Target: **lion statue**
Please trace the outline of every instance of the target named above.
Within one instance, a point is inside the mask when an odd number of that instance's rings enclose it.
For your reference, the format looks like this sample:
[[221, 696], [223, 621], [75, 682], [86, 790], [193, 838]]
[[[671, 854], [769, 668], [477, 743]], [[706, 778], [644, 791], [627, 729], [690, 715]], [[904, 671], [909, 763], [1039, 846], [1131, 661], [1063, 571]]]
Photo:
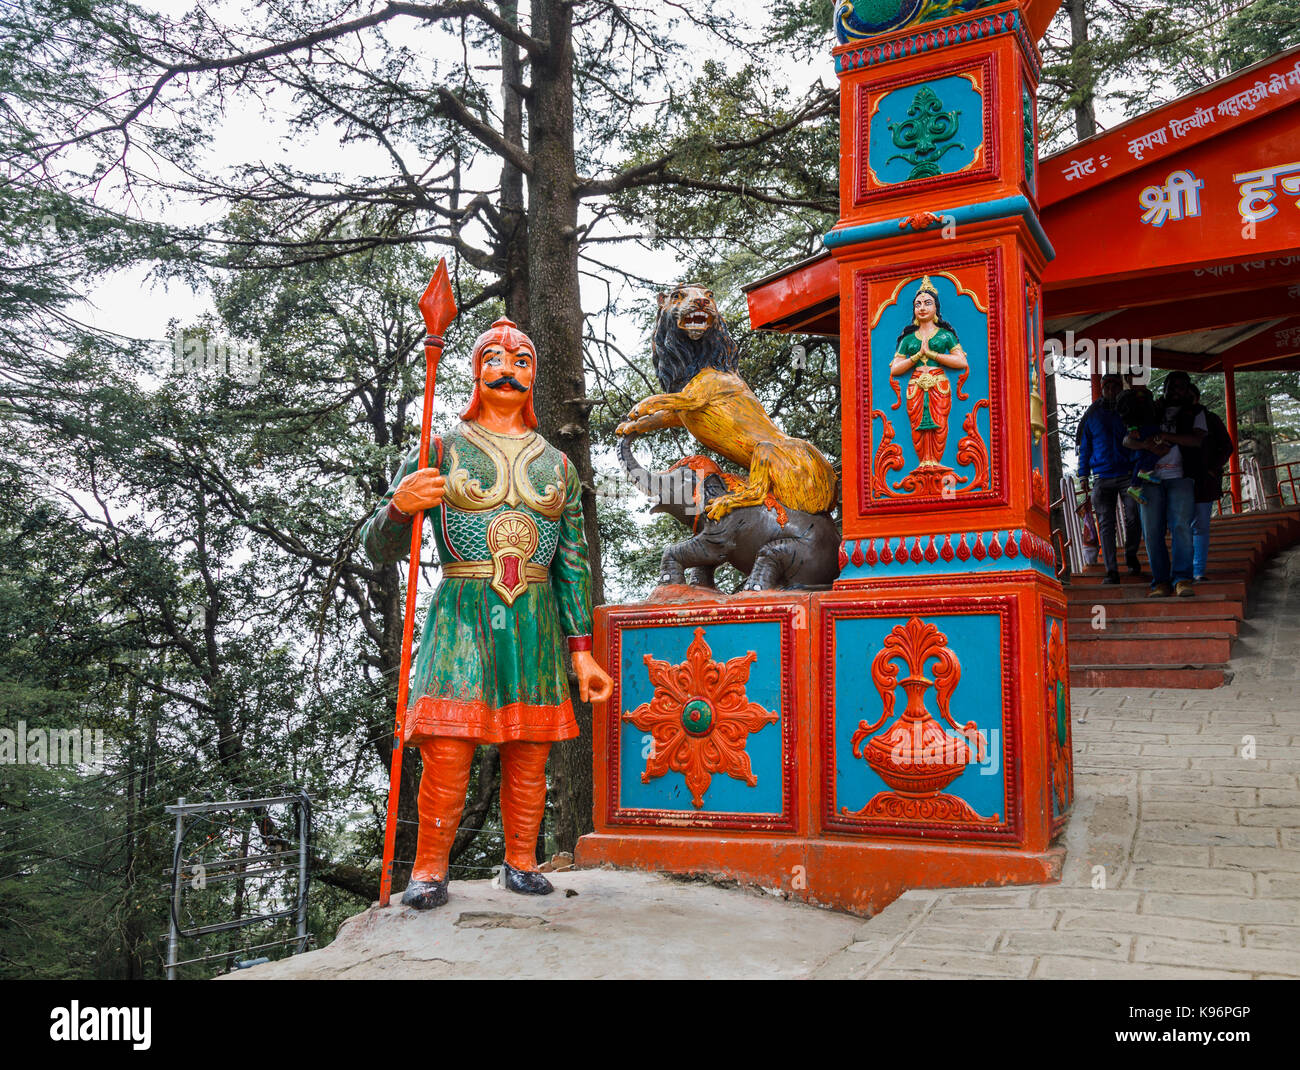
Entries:
[[748, 480], [740, 487], [709, 502], [706, 515], [717, 521], [734, 509], [774, 499], [786, 507], [813, 514], [828, 512], [834, 504], [838, 482], [832, 465], [818, 449], [806, 441], [785, 435], [770, 419], [757, 398], [737, 373], [738, 349], [722, 319], [711, 291], [697, 284], [683, 284], [658, 298], [659, 309], [652, 349], [655, 371], [664, 392], [639, 402], [616, 429], [616, 435], [638, 435], [663, 428], [683, 426], [698, 442], [749, 470]]

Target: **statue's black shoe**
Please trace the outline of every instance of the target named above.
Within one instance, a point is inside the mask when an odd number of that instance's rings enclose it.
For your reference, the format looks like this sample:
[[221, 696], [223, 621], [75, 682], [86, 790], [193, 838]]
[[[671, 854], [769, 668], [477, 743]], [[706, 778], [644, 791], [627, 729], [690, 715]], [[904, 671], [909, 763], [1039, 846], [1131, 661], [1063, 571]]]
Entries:
[[400, 902], [417, 910], [426, 910], [443, 905], [448, 901], [448, 882], [446, 878], [439, 881], [426, 881], [410, 880]]
[[554, 890], [553, 886], [542, 873], [533, 871], [522, 871], [514, 868], [508, 863], [503, 863], [503, 883], [507, 889], [521, 894], [540, 895], [551, 894]]

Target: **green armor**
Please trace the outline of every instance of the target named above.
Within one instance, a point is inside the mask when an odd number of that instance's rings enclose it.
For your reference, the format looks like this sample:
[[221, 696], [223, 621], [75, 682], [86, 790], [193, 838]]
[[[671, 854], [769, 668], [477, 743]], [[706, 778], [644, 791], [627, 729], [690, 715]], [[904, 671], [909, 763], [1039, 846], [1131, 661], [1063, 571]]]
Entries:
[[[447, 489], [442, 503], [428, 512], [443, 575], [429, 606], [414, 664], [406, 722], [406, 740], [412, 744], [437, 736], [454, 736], [489, 743], [559, 740], [576, 737], [564, 655], [564, 637], [587, 636], [591, 633], [591, 581], [583, 524], [582, 487], [572, 463], [534, 431], [522, 436], [493, 433], [476, 424], [463, 423], [441, 442], [442, 469]], [[400, 482], [417, 468], [418, 451], [411, 451], [361, 534], [369, 557], [380, 565], [398, 561], [410, 552], [411, 527], [390, 517], [388, 505]]]

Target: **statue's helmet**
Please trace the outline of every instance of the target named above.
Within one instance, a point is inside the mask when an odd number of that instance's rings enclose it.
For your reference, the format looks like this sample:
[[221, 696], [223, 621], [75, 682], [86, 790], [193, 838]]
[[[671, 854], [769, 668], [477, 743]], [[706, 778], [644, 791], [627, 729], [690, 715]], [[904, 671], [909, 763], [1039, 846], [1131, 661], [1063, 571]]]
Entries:
[[[493, 323], [489, 329], [479, 336], [475, 343], [472, 355], [472, 371], [474, 382], [469, 403], [461, 415], [461, 420], [472, 421], [478, 416], [481, 406], [481, 388], [480, 379], [485, 352], [491, 345], [500, 345], [511, 351], [525, 350], [532, 356], [534, 365], [534, 388], [536, 383], [537, 353], [531, 339], [507, 318], [503, 317]], [[534, 389], [529, 389], [523, 411], [524, 423], [531, 428], [537, 428], [537, 421], [533, 404]]]

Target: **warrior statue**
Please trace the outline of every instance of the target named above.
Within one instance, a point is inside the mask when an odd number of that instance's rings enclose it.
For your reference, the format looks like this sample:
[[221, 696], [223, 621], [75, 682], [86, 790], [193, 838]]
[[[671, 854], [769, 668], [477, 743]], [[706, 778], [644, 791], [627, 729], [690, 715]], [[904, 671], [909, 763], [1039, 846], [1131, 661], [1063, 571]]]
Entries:
[[435, 441], [431, 467], [418, 471], [418, 450], [408, 456], [362, 533], [365, 549], [376, 563], [394, 563], [410, 546], [413, 514], [427, 510], [443, 573], [428, 612], [411, 681], [404, 743], [420, 747], [424, 768], [418, 797], [419, 827], [415, 864], [402, 903], [423, 910], [446, 903], [449, 855], [458, 827], [477, 744], [498, 744], [502, 761], [501, 809], [505, 838], [504, 884], [510, 891], [545, 895], [554, 889], [537, 867], [536, 844], [546, 802], [545, 766], [552, 742], [577, 737], [562, 646], [566, 635], [583, 702], [608, 699], [613, 683], [591, 654], [591, 589], [579, 476], [569, 459], [539, 436], [532, 401], [538, 354], [529, 338], [504, 317], [477, 339], [473, 352], [474, 392], [455, 432]]

